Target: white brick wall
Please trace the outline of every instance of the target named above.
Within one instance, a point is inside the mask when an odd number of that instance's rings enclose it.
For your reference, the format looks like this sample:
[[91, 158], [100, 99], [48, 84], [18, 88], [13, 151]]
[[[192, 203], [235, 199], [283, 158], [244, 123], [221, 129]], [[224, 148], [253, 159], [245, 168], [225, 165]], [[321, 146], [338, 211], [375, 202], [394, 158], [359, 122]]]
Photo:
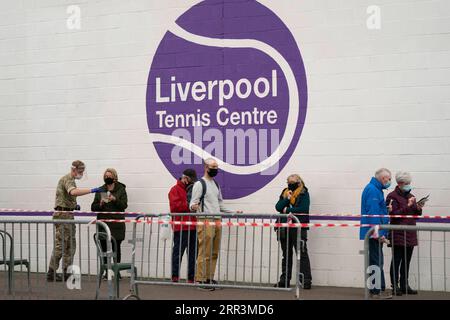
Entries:
[[[275, 1], [263, 0], [262, 3], [279, 15], [291, 30], [300, 47], [307, 72], [309, 96], [306, 124], [296, 153], [278, 177], [257, 193], [229, 204], [232, 208], [244, 208], [247, 212], [273, 212], [273, 206], [288, 173], [299, 172], [310, 188], [313, 212], [339, 213], [346, 212], [358, 213], [361, 190], [377, 168], [384, 166], [396, 171], [401, 169], [411, 171], [418, 196], [432, 193], [426, 214], [450, 215], [450, 20], [448, 16], [450, 4], [447, 0], [377, 0], [335, 0]], [[168, 211], [167, 192], [173, 181], [156, 154], [148, 137], [145, 110], [146, 81], [152, 57], [169, 23], [198, 1], [166, 0], [95, 1], [41, 0], [10, 1], [0, 0], [0, 207], [49, 209], [53, 205], [54, 191], [58, 178], [67, 172], [70, 162], [78, 157], [87, 163], [89, 179], [80, 186], [93, 187], [101, 183], [101, 174], [106, 167], [116, 167], [121, 179], [128, 187], [130, 210]], [[313, 229], [309, 243], [315, 283], [323, 285], [362, 286], [362, 257], [358, 253], [362, 246], [356, 229]], [[66, 7], [78, 3], [82, 14], [81, 30], [67, 30], [66, 25]], [[382, 30], [368, 30], [366, 8], [373, 4], [381, 6]], [[89, 209], [92, 196], [78, 199], [83, 209]], [[429, 285], [424, 259], [422, 286]], [[442, 251], [434, 250], [436, 259], [443, 258]], [[436, 275], [440, 269], [436, 261]], [[443, 283], [441, 277], [434, 283]]]

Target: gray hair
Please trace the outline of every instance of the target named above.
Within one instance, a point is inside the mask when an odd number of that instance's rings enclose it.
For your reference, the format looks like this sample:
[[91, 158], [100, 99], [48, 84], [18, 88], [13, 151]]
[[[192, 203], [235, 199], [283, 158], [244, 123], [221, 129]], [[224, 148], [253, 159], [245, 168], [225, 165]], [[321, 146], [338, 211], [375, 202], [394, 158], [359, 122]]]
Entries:
[[386, 173], [390, 175], [391, 176], [392, 176], [391, 171], [386, 168], [382, 168], [378, 169], [375, 173], [375, 177], [378, 179], [382, 177], [381, 176]]
[[400, 171], [396, 173], [396, 181], [397, 183], [401, 183], [410, 184], [412, 180], [411, 174], [408, 172], [404, 171]]
[[212, 158], [208, 158], [204, 160], [204, 165], [209, 165], [213, 163], [213, 162], [217, 163], [216, 159]]

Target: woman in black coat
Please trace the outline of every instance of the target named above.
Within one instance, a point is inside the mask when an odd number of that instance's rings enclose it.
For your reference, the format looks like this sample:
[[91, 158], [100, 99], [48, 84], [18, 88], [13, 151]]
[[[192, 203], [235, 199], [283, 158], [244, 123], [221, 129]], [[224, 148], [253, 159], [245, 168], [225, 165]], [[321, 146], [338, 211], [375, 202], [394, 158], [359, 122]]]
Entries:
[[[104, 180], [105, 184], [101, 187], [105, 190], [105, 193], [96, 193], [94, 200], [91, 206], [91, 210], [95, 212], [124, 212], [127, 207], [127, 199], [126, 186], [118, 181], [118, 176], [116, 170], [112, 168], [107, 168], [104, 174]], [[121, 262], [121, 243], [125, 238], [125, 223], [116, 223], [106, 222], [111, 232], [111, 236], [116, 240], [117, 248], [113, 246], [113, 250], [116, 254], [117, 262]], [[125, 220], [125, 214], [119, 214], [97, 213], [97, 220]], [[101, 241], [102, 249], [106, 252], [106, 240]], [[99, 227], [99, 232], [104, 232], [103, 228]]]

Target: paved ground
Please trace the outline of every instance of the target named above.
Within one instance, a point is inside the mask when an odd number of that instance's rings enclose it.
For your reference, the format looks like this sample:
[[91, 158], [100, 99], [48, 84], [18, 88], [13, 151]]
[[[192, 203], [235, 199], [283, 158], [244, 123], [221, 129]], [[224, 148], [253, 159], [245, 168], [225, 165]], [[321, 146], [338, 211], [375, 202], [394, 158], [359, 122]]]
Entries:
[[[293, 290], [289, 292], [272, 290], [232, 289], [228, 288], [211, 292], [202, 291], [194, 287], [159, 285], [139, 285], [140, 299], [159, 300], [218, 300], [222, 299], [229, 300], [291, 300], [295, 299]], [[31, 279], [31, 292], [28, 291], [27, 284], [26, 275], [18, 272], [15, 273], [15, 289], [13, 295], [7, 295], [7, 285], [5, 273], [1, 271], [0, 278], [0, 299], [50, 299], [91, 300], [95, 298], [96, 278], [93, 276], [83, 276], [81, 282], [81, 290], [69, 290], [65, 283], [48, 283], [45, 279], [45, 274], [32, 274]], [[328, 287], [320, 287], [316, 286], [309, 290], [305, 290], [301, 291], [301, 299], [310, 300], [360, 300], [364, 298], [364, 291], [360, 288]], [[436, 292], [422, 291], [416, 296], [409, 296], [395, 297], [395, 299], [403, 300], [412, 299], [441, 300], [443, 299], [450, 300], [450, 292]], [[120, 296], [122, 298], [129, 294], [129, 282], [127, 277], [120, 281]], [[107, 299], [107, 282], [102, 280], [100, 295], [100, 299]]]

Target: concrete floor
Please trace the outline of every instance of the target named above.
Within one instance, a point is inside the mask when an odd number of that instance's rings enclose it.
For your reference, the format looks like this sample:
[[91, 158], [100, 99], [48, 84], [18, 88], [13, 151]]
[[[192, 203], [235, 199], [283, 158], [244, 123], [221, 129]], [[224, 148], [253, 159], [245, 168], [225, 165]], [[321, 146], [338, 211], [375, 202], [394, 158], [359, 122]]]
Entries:
[[[156, 300], [295, 300], [295, 290], [289, 291], [242, 289], [235, 289], [227, 288], [211, 292], [207, 291], [202, 291], [195, 287], [164, 285], [139, 285], [139, 295], [141, 299]], [[65, 283], [51, 283], [47, 282], [44, 274], [31, 274], [31, 290], [28, 291], [26, 273], [15, 272], [15, 289], [12, 295], [7, 295], [7, 285], [5, 273], [1, 271], [0, 278], [0, 299], [27, 299], [90, 300], [95, 298], [96, 276], [83, 276], [81, 280], [81, 289], [68, 289]], [[333, 287], [313, 286], [312, 290], [301, 290], [300, 298], [304, 300], [360, 300], [364, 298], [364, 290], [360, 288]], [[432, 300], [450, 300], [450, 292], [438, 292], [422, 291], [416, 296], [410, 296], [395, 297], [396, 300], [415, 300], [419, 299]], [[120, 282], [120, 295], [121, 299], [129, 294], [129, 278], [123, 278]], [[100, 295], [100, 299], [107, 299], [107, 282], [102, 280]]]

